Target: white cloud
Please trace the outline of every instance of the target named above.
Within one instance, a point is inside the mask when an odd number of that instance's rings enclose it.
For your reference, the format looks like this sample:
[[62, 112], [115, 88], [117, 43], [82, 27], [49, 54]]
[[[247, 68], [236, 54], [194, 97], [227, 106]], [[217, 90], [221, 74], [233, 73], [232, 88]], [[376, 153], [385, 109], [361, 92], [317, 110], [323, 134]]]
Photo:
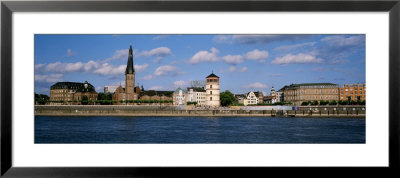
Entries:
[[299, 48], [311, 46], [313, 46], [317, 43], [315, 42], [306, 42], [308, 43], [303, 43], [299, 44], [289, 45], [281, 46], [274, 48], [274, 50], [281, 51], [286, 51], [293, 50]]
[[215, 62], [219, 60], [217, 56], [217, 54], [220, 52], [215, 48], [211, 48], [210, 52], [208, 51], [200, 51], [198, 52], [194, 55], [192, 57], [189, 61], [189, 63], [194, 64], [202, 62]]
[[177, 81], [174, 81], [172, 85], [173, 90], [174, 89], [181, 88], [186, 88], [189, 84], [189, 82], [181, 80]]
[[80, 62], [72, 63], [67, 63], [55, 62], [57, 63], [52, 63], [48, 64], [45, 68], [45, 71], [50, 72], [73, 72], [82, 71], [84, 66], [84, 63]]
[[126, 65], [121, 65], [117, 67], [114, 66], [108, 63], [105, 63], [100, 66], [100, 67], [93, 71], [93, 73], [97, 74], [106, 75], [123, 75], [126, 69]]
[[134, 65], [135, 72], [141, 72], [145, 70], [145, 68], [146, 70], [149, 65], [150, 64], [148, 64], [145, 64], [141, 65]]
[[[108, 75], [121, 75], [125, 72], [126, 66], [127, 65], [123, 65], [115, 66], [111, 64], [106, 62], [105, 63], [97, 62], [92, 60], [86, 63], [79, 62], [73, 63], [60, 63], [62, 62], [51, 63], [46, 66], [45, 69], [46, 72], [56, 72], [60, 73], [77, 72], [86, 72], [95, 74]], [[142, 65], [135, 65], [135, 72], [141, 72], [145, 70], [149, 65], [148, 64], [144, 64]], [[35, 69], [39, 70], [43, 68], [45, 66], [41, 64], [35, 65]]]
[[337, 46], [354, 46], [362, 44], [364, 44], [364, 41], [365, 39], [363, 35], [351, 36], [347, 37], [343, 35], [336, 35], [332, 36], [328, 36], [319, 40], [322, 42], [326, 42], [332, 45]]
[[169, 36], [170, 35], [159, 35], [154, 37], [153, 36], [153, 40], [156, 40], [165, 38]]
[[213, 42], [219, 43], [223, 43], [232, 44], [232, 36], [230, 35], [217, 35], [213, 37]]
[[264, 61], [268, 58], [269, 54], [268, 51], [264, 50], [260, 50], [256, 49], [254, 50], [249, 52], [245, 54], [246, 59], [251, 60], [256, 60], [260, 62], [266, 62]]
[[106, 62], [109, 61], [114, 60], [127, 59], [129, 54], [129, 49], [122, 49], [120, 50], [116, 50], [113, 56], [105, 59], [104, 61]]
[[259, 82], [255, 82], [257, 83], [253, 83], [248, 85], [242, 86], [242, 88], [249, 89], [267, 89], [268, 87], [268, 85], [263, 84]]
[[164, 90], [166, 89], [162, 86], [153, 86], [148, 89], [150, 90]]
[[52, 83], [63, 81], [62, 76], [63, 78], [63, 74], [53, 74], [47, 75], [35, 74], [34, 78], [35, 82]]
[[234, 71], [240, 72], [244, 72], [248, 71], [248, 68], [246, 67], [238, 68], [234, 66], [230, 66], [227, 70], [220, 70], [221, 73], [228, 72], [236, 72]]
[[97, 62], [91, 60], [91, 61], [88, 62], [83, 65], [83, 68], [85, 72], [89, 72], [92, 71], [92, 70], [97, 68], [100, 67], [100, 64]]
[[34, 67], [35, 70], [39, 70], [46, 65], [44, 64], [36, 64]]
[[147, 57], [152, 56], [163, 57], [167, 56], [171, 54], [171, 50], [167, 47], [158, 47], [160, 48], [156, 48], [149, 51], [143, 51], [138, 55], [141, 56], [145, 56]]
[[222, 57], [222, 60], [227, 63], [230, 64], [239, 64], [243, 62], [244, 60], [242, 56], [240, 55], [229, 55]]
[[163, 65], [165, 66], [161, 66], [156, 69], [154, 73], [155, 76], [174, 76], [179, 75], [184, 73], [180, 71], [179, 70], [176, 66], [170, 65]]
[[315, 57], [315, 56], [308, 54], [301, 53], [294, 55], [292, 54], [288, 54], [282, 57], [278, 57], [270, 63], [275, 64], [301, 64], [316, 63], [320, 63], [324, 60], [323, 59]]
[[230, 66], [228, 70], [230, 72], [234, 72], [236, 69], [236, 67], [234, 66]]
[[72, 57], [76, 55], [76, 52], [70, 49], [67, 49], [67, 55], [68, 57]]
[[153, 57], [157, 57], [156, 60], [158, 62], [163, 58], [172, 54], [171, 50], [167, 47], [158, 47], [160, 48], [156, 48], [149, 51], [143, 51], [139, 54], [138, 55], [138, 56]]
[[100, 92], [104, 92], [104, 87], [100, 86], [98, 86], [94, 88], [97, 90], [95, 91]]
[[214, 36], [213, 41], [217, 43], [223, 43], [230, 44], [234, 43], [247, 44], [266, 44], [278, 41], [293, 41], [297, 40], [310, 38], [312, 35], [216, 35], [218, 36]]
[[248, 68], [246, 67], [241, 67], [243, 68], [239, 69], [240, 72], [244, 72], [248, 71]]

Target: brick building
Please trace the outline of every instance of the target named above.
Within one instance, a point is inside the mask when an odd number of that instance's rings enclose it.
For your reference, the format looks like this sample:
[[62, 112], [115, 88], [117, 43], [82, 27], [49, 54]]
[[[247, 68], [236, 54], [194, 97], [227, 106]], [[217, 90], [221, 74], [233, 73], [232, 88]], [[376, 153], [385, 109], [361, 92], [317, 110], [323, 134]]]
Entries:
[[302, 102], [309, 101], [321, 101], [319, 100], [331, 101], [333, 100], [338, 101], [339, 99], [339, 93], [338, 95], [339, 88], [337, 84], [327, 83], [304, 83], [302, 84], [292, 84], [288, 86], [284, 86], [280, 91], [283, 91], [284, 101], [292, 103], [294, 105], [301, 105]]
[[74, 82], [58, 82], [54, 84], [50, 87], [50, 104], [52, 105], [73, 104], [81, 104], [82, 98], [83, 100], [85, 95], [89, 101], [93, 101], [97, 100], [98, 95], [94, 88], [91, 84], [86, 81], [84, 83]]
[[366, 84], [346, 84], [339, 88], [339, 100], [343, 100], [362, 101], [366, 100]]

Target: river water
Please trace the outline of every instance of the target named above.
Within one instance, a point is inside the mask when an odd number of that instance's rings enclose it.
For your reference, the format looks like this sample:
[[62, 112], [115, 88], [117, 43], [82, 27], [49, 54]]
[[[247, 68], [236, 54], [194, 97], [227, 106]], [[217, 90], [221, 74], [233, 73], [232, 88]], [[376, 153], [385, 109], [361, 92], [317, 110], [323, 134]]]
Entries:
[[104, 116], [86, 117], [35, 116], [35, 143], [80, 143], [84, 144], [89, 143], [130, 143], [134, 144], [139, 143], [174, 143], [178, 144], [191, 143], [212, 143], [216, 144], [223, 143], [335, 143], [365, 143], [365, 118], [288, 118], [266, 117], [108, 117]]

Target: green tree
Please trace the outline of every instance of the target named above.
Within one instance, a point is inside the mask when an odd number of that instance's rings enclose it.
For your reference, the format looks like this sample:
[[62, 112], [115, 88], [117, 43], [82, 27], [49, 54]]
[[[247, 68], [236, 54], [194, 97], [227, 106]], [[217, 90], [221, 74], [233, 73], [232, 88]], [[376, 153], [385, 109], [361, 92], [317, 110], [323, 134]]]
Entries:
[[152, 96], [156, 95], [157, 94], [155, 90], [149, 90], [148, 92], [147, 90], [147, 95]]
[[50, 97], [48, 95], [40, 94], [35, 93], [35, 104], [43, 105], [50, 101]]
[[83, 105], [87, 105], [89, 101], [88, 102], [88, 97], [85, 95], [82, 96], [81, 104]]
[[337, 105], [337, 102], [334, 100], [333, 100], [328, 104], [331, 105]]
[[229, 90], [225, 90], [227, 91], [220, 93], [220, 97], [221, 105], [224, 106], [228, 106], [234, 103], [235, 101], [235, 97]]
[[305, 106], [309, 105], [309, 102], [305, 101], [301, 103], [301, 106]]
[[321, 100], [320, 103], [320, 105], [325, 105], [329, 104], [329, 101]]

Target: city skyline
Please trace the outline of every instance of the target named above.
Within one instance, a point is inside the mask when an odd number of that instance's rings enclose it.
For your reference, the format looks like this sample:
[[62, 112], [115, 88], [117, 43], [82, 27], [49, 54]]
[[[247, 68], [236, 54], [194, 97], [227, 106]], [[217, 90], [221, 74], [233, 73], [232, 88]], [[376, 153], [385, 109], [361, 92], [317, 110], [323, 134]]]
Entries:
[[268, 95], [272, 86], [277, 90], [286, 85], [297, 83], [333, 83], [341, 85], [355, 83], [365, 83], [365, 35], [35, 35], [35, 93], [49, 94], [50, 86], [57, 82], [67, 81], [74, 82], [82, 82], [87, 81], [93, 85], [97, 92], [102, 92], [104, 87], [108, 85], [124, 85], [124, 74], [128, 57], [128, 50], [131, 43], [134, 51], [133, 57], [136, 74], [135, 85], [144, 86], [145, 90], [174, 90], [179, 87], [184, 88], [190, 86], [190, 80], [203, 80], [212, 72], [216, 73], [221, 79], [221, 91], [229, 90], [234, 93], [246, 93], [250, 91], [261, 91]]

